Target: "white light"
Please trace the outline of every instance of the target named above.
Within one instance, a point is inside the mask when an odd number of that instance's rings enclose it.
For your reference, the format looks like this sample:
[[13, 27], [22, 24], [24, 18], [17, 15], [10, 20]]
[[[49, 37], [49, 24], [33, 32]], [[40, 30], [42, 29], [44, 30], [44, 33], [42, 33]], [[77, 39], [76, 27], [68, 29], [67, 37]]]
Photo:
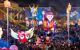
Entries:
[[0, 28], [0, 40], [1, 38], [3, 33], [2, 28], [1, 26]]

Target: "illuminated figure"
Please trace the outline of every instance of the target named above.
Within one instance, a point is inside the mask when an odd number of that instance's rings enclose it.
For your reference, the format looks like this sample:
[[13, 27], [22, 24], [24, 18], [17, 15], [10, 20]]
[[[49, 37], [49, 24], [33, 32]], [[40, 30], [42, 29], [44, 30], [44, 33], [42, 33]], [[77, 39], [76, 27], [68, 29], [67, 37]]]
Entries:
[[54, 16], [52, 12], [45, 12], [44, 21], [43, 19], [44, 30], [47, 31], [54, 31], [54, 23], [53, 18]]
[[11, 28], [11, 36], [16, 39], [17, 39], [21, 42], [24, 43], [29, 42], [29, 38], [31, 38], [32, 37], [34, 32], [33, 33], [34, 29], [35, 28], [32, 28], [27, 31], [19, 31], [18, 33], [14, 32]]
[[38, 4], [36, 7], [33, 3], [33, 6], [31, 7], [30, 5], [29, 7], [31, 11], [32, 15], [32, 17], [38, 16], [37, 15]]

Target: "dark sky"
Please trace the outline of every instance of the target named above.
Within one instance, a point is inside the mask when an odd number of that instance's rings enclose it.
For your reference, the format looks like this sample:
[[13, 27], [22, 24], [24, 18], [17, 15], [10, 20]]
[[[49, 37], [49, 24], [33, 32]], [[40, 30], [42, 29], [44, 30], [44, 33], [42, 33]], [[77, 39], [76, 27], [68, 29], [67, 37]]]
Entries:
[[80, 5], [80, 0], [10, 0], [16, 2], [21, 5], [24, 6], [26, 5], [24, 4], [34, 4], [32, 3], [37, 4], [39, 4], [39, 6], [44, 7], [48, 6], [46, 7], [50, 6], [53, 7], [56, 11], [60, 12], [64, 12], [68, 4], [68, 3], [72, 3], [70, 4], [74, 7], [79, 7]]
[[[58, 12], [63, 13], [66, 11], [66, 6], [67, 8], [68, 3], [71, 3], [72, 7], [80, 7], [80, 0], [10, 0], [10, 1], [18, 3], [19, 5], [24, 7], [34, 3], [35, 4], [39, 4], [40, 7], [46, 7], [47, 5], [47, 7], [51, 6], [54, 10]], [[0, 0], [0, 1], [4, 1], [2, 0]]]

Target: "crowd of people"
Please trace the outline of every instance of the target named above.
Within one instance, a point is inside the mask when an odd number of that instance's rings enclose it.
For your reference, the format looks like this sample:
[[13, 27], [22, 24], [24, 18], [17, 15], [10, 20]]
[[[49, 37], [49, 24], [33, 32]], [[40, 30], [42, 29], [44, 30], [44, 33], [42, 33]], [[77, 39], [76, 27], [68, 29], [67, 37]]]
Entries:
[[[6, 39], [8, 38], [8, 43], [9, 41], [10, 45], [16, 45], [18, 48], [18, 50], [79, 50], [80, 48], [80, 30], [79, 32], [80, 28], [76, 23], [75, 26], [70, 27], [70, 31], [69, 36], [68, 38], [68, 33], [66, 28], [62, 29], [59, 30], [61, 31], [57, 30], [57, 27], [55, 32], [51, 32], [50, 30], [50, 32], [46, 32], [44, 29], [43, 25], [40, 25], [36, 27], [35, 28], [33, 37], [29, 39], [29, 42], [23, 43], [22, 43], [16, 39], [15, 39], [12, 37], [11, 36], [9, 32], [8, 37], [5, 33], [6, 33], [6, 29], [2, 29], [4, 30], [4, 34], [3, 33], [2, 39], [7, 41]], [[16, 29], [15, 27], [14, 29]]]

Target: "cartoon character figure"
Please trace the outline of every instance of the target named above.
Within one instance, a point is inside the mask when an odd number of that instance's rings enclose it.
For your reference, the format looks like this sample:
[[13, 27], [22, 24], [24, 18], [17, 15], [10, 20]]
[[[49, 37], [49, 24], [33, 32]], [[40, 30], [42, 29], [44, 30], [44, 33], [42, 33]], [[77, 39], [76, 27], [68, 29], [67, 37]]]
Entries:
[[18, 34], [19, 41], [21, 41], [23, 43], [28, 42], [28, 41], [25, 36], [25, 33], [22, 31], [20, 31], [18, 32], [19, 36]]
[[32, 37], [34, 32], [33, 33], [34, 29], [35, 28], [32, 28], [27, 31], [19, 31], [18, 33], [14, 32], [11, 28], [11, 36], [16, 39], [17, 39], [21, 42], [24, 43], [29, 42], [29, 38], [31, 38]]
[[49, 31], [54, 31], [54, 24], [53, 17], [54, 17], [53, 13], [49, 11], [50, 12], [45, 12], [44, 21], [43, 19], [44, 30]]
[[31, 11], [33, 17], [37, 16], [37, 14], [38, 4], [37, 6], [33, 4], [32, 8], [29, 4], [29, 7]]
[[43, 16], [44, 16], [43, 13], [43, 8], [38, 8], [37, 14], [36, 18], [38, 22], [38, 25], [42, 25], [43, 23], [42, 24]]

